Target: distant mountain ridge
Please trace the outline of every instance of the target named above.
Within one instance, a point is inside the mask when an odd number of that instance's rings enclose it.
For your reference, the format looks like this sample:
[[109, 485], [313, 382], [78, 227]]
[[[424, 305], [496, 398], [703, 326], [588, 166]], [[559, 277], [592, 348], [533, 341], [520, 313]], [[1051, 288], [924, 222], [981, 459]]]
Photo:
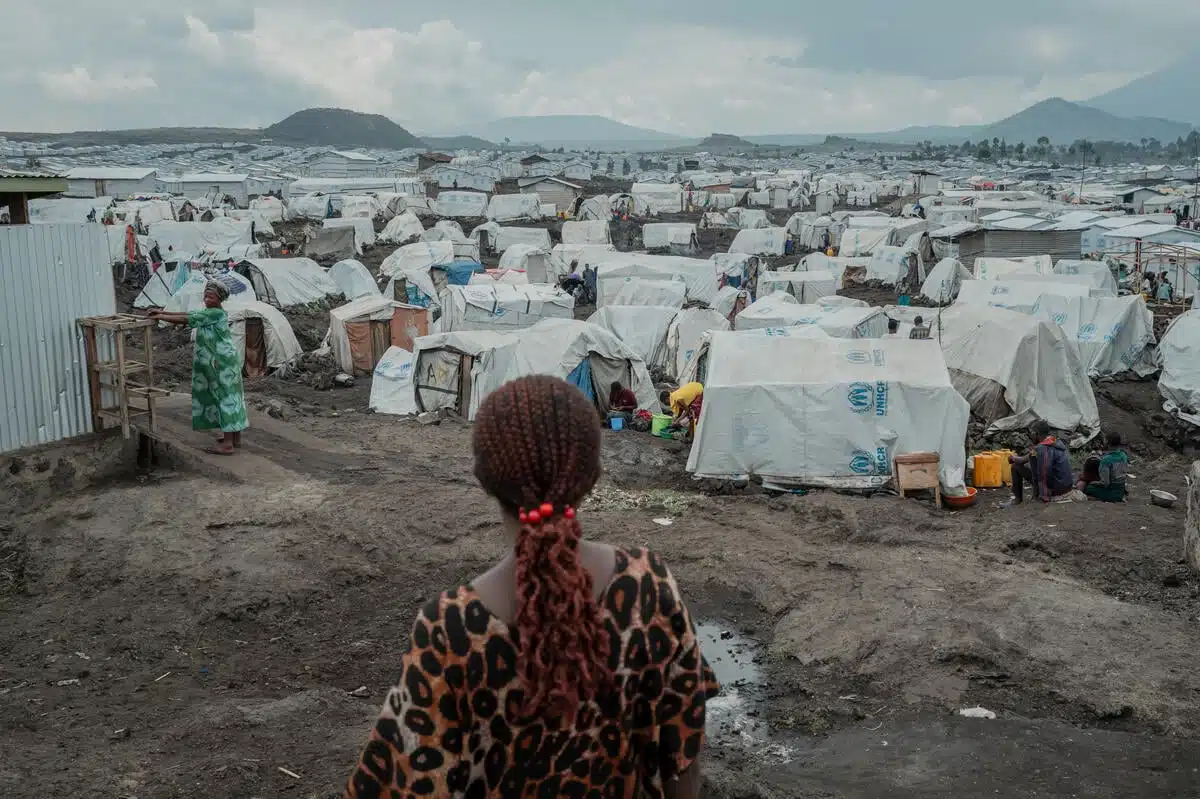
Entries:
[[263, 130], [261, 135], [277, 143], [314, 146], [328, 145], [332, 146], [389, 149], [424, 148], [425, 143], [393, 121], [379, 114], [367, 114], [338, 108], [309, 108], [295, 113]]
[[1136, 117], [1152, 117], [1183, 118], [1193, 124], [1200, 125], [1200, 49], [1196, 49], [1177, 61], [1162, 69], [1137, 79], [1125, 85], [1087, 100], [1086, 105], [1118, 115]]
[[631, 126], [600, 115], [547, 115], [510, 117], [492, 121], [471, 132], [486, 139], [503, 143], [507, 138], [512, 144], [536, 144], [544, 146], [564, 146], [572, 144], [583, 145], [596, 142], [615, 143], [621, 142], [634, 143], [660, 142], [665, 145], [688, 141], [685, 137], [650, 129]]

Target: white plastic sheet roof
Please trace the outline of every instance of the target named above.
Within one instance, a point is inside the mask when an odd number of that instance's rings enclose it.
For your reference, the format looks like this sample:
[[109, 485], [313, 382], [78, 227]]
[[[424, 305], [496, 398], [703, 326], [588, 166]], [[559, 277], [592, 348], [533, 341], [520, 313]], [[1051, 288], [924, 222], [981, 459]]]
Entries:
[[267, 281], [276, 301], [281, 308], [307, 304], [319, 301], [330, 295], [340, 294], [340, 288], [316, 262], [308, 258], [295, 258], [265, 259], [246, 259], [246, 262], [258, 268]]
[[459, 330], [495, 330], [499, 331], [530, 327], [543, 318], [573, 318], [574, 302], [573, 296], [551, 285], [541, 284], [516, 285], [500, 282], [464, 286], [448, 285], [441, 296], [443, 315], [440, 321], [444, 333]]
[[648, 367], [665, 365], [667, 336], [671, 323], [679, 311], [676, 307], [608, 305], [597, 310], [587, 321], [611, 332], [645, 361]]
[[[686, 285], [686, 300], [710, 306], [715, 301], [719, 288], [713, 264], [711, 260], [667, 255], [650, 255], [642, 253], [622, 253], [613, 251], [588, 254], [588, 264], [596, 269], [598, 280], [609, 277], [639, 277], [658, 280], [681, 279]], [[598, 305], [606, 301], [599, 298], [602, 293], [598, 288]]]
[[540, 197], [536, 194], [517, 194], [501, 195], [497, 194], [492, 197], [487, 207], [487, 219], [500, 222], [522, 219], [536, 220], [541, 218]]
[[366, 296], [380, 296], [380, 291], [370, 273], [362, 263], [356, 260], [350, 259], [336, 262], [329, 270], [328, 275], [336, 284], [347, 300], [353, 300]]
[[410, 210], [405, 211], [389, 220], [384, 229], [376, 239], [381, 243], [402, 244], [418, 238], [424, 233], [424, 226], [414, 212]]
[[1009, 274], [1050, 274], [1053, 270], [1052, 258], [1048, 255], [1019, 258], [996, 258], [984, 257], [976, 258], [974, 266], [975, 277], [979, 280], [996, 280], [1000, 275]]
[[161, 221], [148, 225], [149, 234], [157, 243], [164, 259], [170, 260], [209, 253], [219, 256], [232, 254], [238, 246], [243, 248], [253, 244], [251, 233], [251, 223], [222, 217], [209, 222], [189, 222]]
[[964, 281], [974, 280], [973, 276], [959, 260], [951, 258], [946, 258], [938, 262], [930, 271], [921, 288], [921, 297], [939, 304], [947, 304], [956, 298]]
[[880, 309], [867, 307], [826, 306], [811, 304], [800, 304], [790, 295], [778, 292], [757, 300], [738, 314], [734, 321], [734, 329], [738, 331], [768, 328], [782, 328], [802, 326], [818, 326], [831, 337], [858, 338], [879, 338], [887, 331], [887, 318]]
[[343, 372], [352, 374], [354, 370], [352, 353], [346, 324], [362, 320], [390, 320], [394, 314], [394, 310], [399, 304], [381, 296], [365, 296], [330, 310], [330, 326], [327, 339], [336, 363]]
[[748, 230], [741, 230], [736, 236], [729, 249], [729, 253], [745, 253], [757, 255], [784, 255], [788, 234], [786, 226], [760, 229]]
[[888, 483], [891, 477], [892, 459], [899, 454], [930, 451], [940, 453], [941, 482], [954, 494], [963, 491], [966, 457], [964, 446], [969, 418], [969, 404], [955, 391], [935, 344], [923, 341], [811, 339], [792, 329], [757, 335], [727, 332], [711, 333], [703, 410], [686, 470], [701, 476], [758, 475], [771, 482], [823, 485], [850, 488], [870, 488]]
[[1171, 322], [1158, 347], [1158, 359], [1162, 369], [1158, 384], [1166, 410], [1179, 413], [1182, 418], [1200, 427], [1200, 310], [1192, 310], [1181, 315]]
[[592, 221], [565, 221], [562, 228], [562, 244], [567, 245], [598, 245], [610, 243], [609, 223], [607, 219]]
[[241, 305], [237, 305], [228, 311], [228, 317], [235, 346], [244, 361], [245, 353], [245, 323], [248, 318], [262, 319], [265, 347], [266, 368], [273, 370], [284, 367], [292, 363], [301, 355], [303, 351], [288, 320], [279, 310], [265, 303], [256, 301]]
[[835, 294], [838, 288], [837, 278], [831, 271], [809, 271], [787, 272], [765, 271], [759, 274], [758, 285], [758, 295], [762, 296], [779, 291], [789, 294], [802, 304], [816, 304], [816, 300], [822, 297]]

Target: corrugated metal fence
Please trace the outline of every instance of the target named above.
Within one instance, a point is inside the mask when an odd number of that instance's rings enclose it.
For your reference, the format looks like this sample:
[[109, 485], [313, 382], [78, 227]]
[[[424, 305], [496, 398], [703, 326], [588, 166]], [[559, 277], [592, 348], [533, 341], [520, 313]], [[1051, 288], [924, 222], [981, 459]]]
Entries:
[[75, 322], [80, 317], [115, 313], [115, 300], [105, 227], [93, 223], [0, 226], [0, 453], [92, 432], [91, 411], [82, 334]]

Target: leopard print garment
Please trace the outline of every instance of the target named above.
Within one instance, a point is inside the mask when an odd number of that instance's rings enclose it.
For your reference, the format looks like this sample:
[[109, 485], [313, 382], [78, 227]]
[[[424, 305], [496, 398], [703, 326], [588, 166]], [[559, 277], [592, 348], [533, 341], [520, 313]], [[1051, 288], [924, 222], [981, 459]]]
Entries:
[[517, 670], [516, 631], [491, 614], [469, 586], [448, 592], [425, 606], [414, 624], [411, 650], [404, 658], [399, 684], [392, 688], [344, 795], [353, 799], [420, 796], [488, 797], [610, 797], [663, 796], [663, 782], [689, 768], [705, 744], [705, 702], [719, 692], [718, 682], [701, 652], [690, 617], [673, 578], [657, 555], [638, 549], [617, 553], [616, 573], [601, 598], [606, 628], [612, 640], [610, 663], [616, 678], [613, 690], [584, 705], [573, 727], [563, 729], [560, 722], [520, 717], [523, 695]]

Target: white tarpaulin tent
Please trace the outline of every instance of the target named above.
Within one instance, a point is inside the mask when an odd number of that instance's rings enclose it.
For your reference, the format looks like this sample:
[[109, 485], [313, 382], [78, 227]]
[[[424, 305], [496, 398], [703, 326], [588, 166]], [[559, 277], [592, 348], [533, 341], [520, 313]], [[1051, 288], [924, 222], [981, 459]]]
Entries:
[[548, 230], [543, 228], [499, 227], [491, 233], [492, 241], [491, 245], [494, 251], [503, 254], [516, 245], [525, 245], [549, 252], [552, 246]]
[[418, 413], [415, 396], [413, 377], [415, 358], [413, 353], [400, 347], [394, 346], [389, 348], [374, 369], [368, 408], [375, 412], [392, 415], [413, 415]]
[[512, 221], [522, 219], [537, 220], [541, 218], [540, 199], [537, 194], [517, 194], [501, 195], [497, 194], [492, 197], [488, 205], [486, 214], [488, 219], [499, 222]]
[[1081, 359], [1089, 375], [1094, 377], [1112, 375], [1131, 370], [1141, 377], [1153, 373], [1154, 317], [1141, 294], [1122, 297], [1068, 297], [1044, 294], [1034, 315], [1058, 324], [1078, 348]]
[[1051, 274], [1053, 270], [1052, 260], [1049, 255], [1042, 255], [1019, 258], [1002, 258], [982, 257], [976, 258], [974, 265], [974, 273], [977, 280], [997, 280], [1002, 275], [1027, 274]]
[[484, 217], [488, 206], [489, 199], [487, 193], [466, 191], [442, 191], [435, 200], [430, 200], [430, 207], [439, 216], [456, 218], [467, 217]]
[[640, 203], [644, 203], [648, 210], [653, 214], [664, 213], [678, 213], [684, 211], [684, 192], [681, 184], [645, 183], [634, 182], [629, 193]]
[[618, 276], [597, 280], [597, 295], [604, 297], [603, 301], [597, 300], [597, 307], [602, 308], [611, 305], [618, 306], [665, 307], [678, 310], [685, 304], [687, 287], [685, 283], [675, 275], [664, 275], [657, 279], [640, 276], [627, 276], [622, 277]]
[[888, 242], [891, 238], [892, 228], [868, 228], [857, 227], [846, 229], [841, 235], [838, 241], [838, 253], [840, 257], [870, 256], [881, 247], [888, 246]]
[[149, 235], [158, 245], [163, 259], [169, 261], [209, 253], [219, 256], [241, 253], [238, 249], [253, 245], [251, 230], [252, 223], [222, 217], [210, 222], [188, 222], [160, 221], [149, 226]]
[[356, 253], [361, 254], [364, 246], [374, 245], [376, 241], [376, 235], [374, 229], [372, 218], [359, 216], [352, 217], [332, 218], [323, 220], [323, 228], [327, 229], [350, 228], [354, 230], [355, 247]]
[[829, 306], [797, 303], [791, 296], [783, 293], [775, 293], [759, 299], [738, 314], [734, 321], [734, 329], [738, 331], [768, 328], [792, 327], [812, 325], [819, 327], [831, 337], [852, 338], [879, 338], [887, 332], [887, 318], [881, 309], [875, 308]]
[[643, 246], [647, 249], [659, 249], [670, 248], [676, 250], [685, 250], [692, 251], [697, 250], [696, 225], [687, 223], [648, 223], [643, 226]]
[[350, 259], [337, 262], [328, 270], [328, 275], [337, 285], [344, 297], [349, 301], [365, 296], [380, 296], [380, 290], [368, 270], [360, 261]]
[[1011, 273], [997, 275], [994, 282], [1020, 282], [1026, 284], [1047, 284], [1047, 290], [1053, 293], [1061, 293], [1060, 289], [1050, 287], [1065, 284], [1086, 287], [1089, 292], [1089, 296], [1097, 298], [1115, 298], [1117, 294], [1116, 290], [1106, 285], [1097, 286], [1098, 273], [1084, 274], [1033, 274]]
[[1103, 295], [1093, 294], [1093, 296], [1117, 296], [1119, 292], [1117, 282], [1113, 272], [1105, 262], [1090, 260], [1060, 260], [1054, 264], [1053, 275], [1072, 276], [1087, 276], [1090, 280], [1090, 284], [1093, 289], [1105, 292]]
[[611, 332], [642, 359], [649, 368], [663, 366], [666, 361], [666, 339], [672, 321], [679, 312], [675, 307], [610, 305], [596, 311], [587, 321]]
[[791, 295], [801, 304], [815, 304], [819, 298], [835, 294], [838, 289], [837, 277], [830, 271], [811, 271], [783, 272], [765, 271], [759, 275], [757, 292], [760, 297], [776, 292], [781, 292]]
[[469, 241], [460, 224], [453, 220], [439, 220], [434, 226], [422, 232], [420, 240], [425, 242], [448, 241], [457, 244], [465, 244]]
[[405, 211], [389, 220], [384, 229], [377, 237], [377, 242], [398, 245], [415, 240], [421, 237], [424, 232], [424, 226], [415, 213], [410, 210]]
[[870, 257], [852, 257], [828, 256], [823, 253], [809, 253], [795, 267], [795, 271], [828, 271], [833, 273], [837, 278], [839, 290], [843, 286], [845, 272], [852, 268], [862, 268], [864, 272], [870, 261]]
[[262, 302], [255, 301], [242, 305], [236, 305], [227, 311], [234, 344], [244, 362], [246, 346], [246, 320], [256, 318], [261, 320], [265, 347], [265, 367], [270, 371], [286, 367], [299, 358], [303, 351], [289, 322], [279, 310]]
[[866, 279], [879, 281], [886, 285], [895, 285], [908, 275], [910, 259], [916, 259], [918, 267], [918, 279], [923, 282], [926, 276], [924, 270], [924, 264], [916, 252], [903, 246], [880, 246], [875, 249], [866, 269]]
[[[638, 400], [639, 409], [659, 410], [658, 396], [644, 362], [609, 331], [577, 320], [544, 319], [532, 327], [511, 332], [471, 331], [445, 333], [419, 338], [416, 343], [416, 391], [420, 409], [456, 408], [472, 421], [484, 398], [506, 382], [530, 374], [544, 374], [559, 377], [577, 386], [594, 401], [601, 411], [607, 410], [610, 384], [616, 380], [631, 388]], [[469, 369], [469, 390], [463, 395], [463, 369]]]
[[[165, 297], [155, 292], [145, 305], [140, 304], [146, 297], [140, 296], [134, 306], [140, 308], [159, 305], [168, 312], [189, 312], [205, 308], [203, 297], [205, 286], [211, 280], [220, 282], [230, 291], [230, 295], [222, 305], [230, 313], [234, 308], [256, 302], [258, 298], [250, 281], [235, 272], [222, 272], [211, 276], [199, 269], [190, 269], [182, 264], [173, 274], [181, 281], [172, 285], [173, 292]], [[156, 278], [152, 276], [146, 294], [159, 284]]]
[[1200, 427], [1200, 311], [1194, 310], [1184, 313], [1172, 321], [1158, 347], [1157, 357], [1162, 369], [1158, 384], [1160, 393], [1164, 399], [1164, 410], [1178, 413], [1180, 418]]
[[665, 368], [669, 377], [676, 379], [677, 383], [682, 384], [681, 376], [688, 370], [690, 364], [696, 356], [707, 333], [725, 331], [731, 328], [730, 321], [718, 311], [710, 309], [691, 308], [677, 312], [672, 321], [667, 334]]
[[1099, 415], [1092, 387], [1076, 347], [1060, 326], [1044, 319], [1001, 308], [955, 304], [933, 316], [933, 339], [940, 342], [955, 388], [970, 402], [973, 412], [990, 424], [990, 430], [1022, 430], [1041, 418], [1057, 429], [1070, 431], [1081, 428], [1089, 434], [1099, 429]]
[[595, 221], [568, 221], [563, 223], [561, 236], [563, 245], [590, 245], [609, 244], [611, 241], [609, 229], [609, 224], [607, 220], [597, 220]]
[[464, 286], [448, 285], [441, 295], [442, 316], [439, 321], [441, 332], [464, 330], [507, 330], [530, 327], [544, 318], [573, 318], [574, 297], [556, 287], [544, 284], [513, 285], [500, 282]]
[[552, 248], [549, 264], [551, 270], [550, 279], [556, 281], [571, 273], [573, 263], [577, 264], [580, 270], [587, 266], [595, 266], [616, 251], [612, 244], [586, 245], [575, 245], [557, 244]]
[[787, 330], [756, 334], [724, 332], [711, 334], [703, 409], [686, 469], [697, 476], [720, 477], [760, 476], [767, 483], [820, 485], [841, 488], [874, 488], [890, 482], [893, 457], [914, 452], [939, 452], [941, 481], [948, 494], [964, 494], [965, 444], [970, 411], [967, 402], [956, 392], [936, 347], [926, 342], [895, 339], [865, 342], [840, 339], [813, 340]]
[[967, 306], [987, 306], [1012, 310], [1030, 314], [1035, 313], [1043, 296], [1086, 297], [1090, 296], [1090, 289], [1085, 285], [1065, 283], [1037, 283], [1014, 280], [996, 280], [975, 280], [962, 283], [960, 289], [956, 304]]
[[398, 303], [381, 296], [365, 296], [330, 310], [330, 326], [327, 336], [327, 343], [339, 368], [349, 374], [355, 374], [354, 355], [346, 324], [359, 321], [390, 321], [393, 317]]
[[686, 301], [710, 305], [716, 300], [719, 287], [712, 261], [676, 256], [611, 252], [598, 254], [596, 261], [590, 263], [597, 271], [597, 307], [607, 302], [599, 286], [601, 280], [617, 277], [630, 277], [660, 280], [681, 279], [686, 285]]
[[499, 261], [499, 269], [504, 270], [520, 270], [526, 273], [528, 283], [548, 283], [553, 277], [549, 266], [550, 254], [548, 250], [526, 244], [515, 244], [505, 250]]
[[958, 260], [953, 258], [945, 258], [938, 262], [929, 272], [922, 285], [920, 296], [935, 303], [942, 305], [952, 302], [958, 295], [963, 282], [975, 279], [970, 271]]
[[331, 295], [341, 294], [340, 288], [316, 262], [307, 258], [283, 258], [279, 259], [246, 259], [238, 264], [237, 271], [252, 284], [258, 299], [280, 308], [307, 304], [320, 301]]
[[[383, 261], [380, 266], [380, 274], [384, 276], [394, 276], [398, 274], [407, 274], [424, 273], [427, 278], [430, 268], [449, 265], [455, 260], [453, 241], [437, 241], [435, 242], [418, 242], [400, 247]], [[426, 293], [433, 294], [432, 281]]]
[[756, 255], [784, 255], [788, 236], [787, 227], [773, 227], [769, 228], [739, 231], [729, 248], [728, 253], [746, 253]]

